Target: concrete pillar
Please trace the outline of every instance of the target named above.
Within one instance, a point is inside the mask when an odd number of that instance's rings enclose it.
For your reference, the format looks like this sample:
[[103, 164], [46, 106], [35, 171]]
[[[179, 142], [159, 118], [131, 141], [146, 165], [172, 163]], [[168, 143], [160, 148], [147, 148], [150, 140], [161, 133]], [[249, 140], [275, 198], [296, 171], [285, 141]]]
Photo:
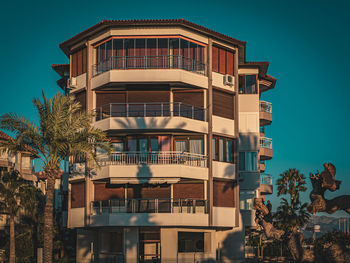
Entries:
[[177, 262], [177, 245], [178, 241], [177, 230], [175, 229], [171, 229], [161, 228], [161, 233], [160, 231], [161, 237], [161, 262]]
[[139, 233], [138, 228], [134, 227], [136, 228], [125, 228], [124, 231], [124, 245], [125, 253], [124, 251], [125, 257], [125, 263], [137, 263], [138, 261], [138, 254], [139, 244], [138, 246], [139, 240]]

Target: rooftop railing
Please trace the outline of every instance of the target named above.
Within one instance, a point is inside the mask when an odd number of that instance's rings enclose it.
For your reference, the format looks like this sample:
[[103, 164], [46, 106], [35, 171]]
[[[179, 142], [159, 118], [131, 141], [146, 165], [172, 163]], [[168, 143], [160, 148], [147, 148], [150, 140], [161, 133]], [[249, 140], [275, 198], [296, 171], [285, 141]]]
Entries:
[[100, 63], [93, 65], [92, 69], [93, 71], [93, 77], [107, 71], [117, 69], [115, 70], [136, 69], [181, 69], [192, 72], [200, 74], [205, 75], [205, 65], [203, 62], [199, 61], [179, 55], [160, 55], [156, 56], [114, 56], [100, 62]]
[[179, 102], [158, 102], [156, 103], [112, 103], [104, 105], [95, 109], [96, 115], [96, 121], [111, 117], [165, 117], [176, 116], [188, 118], [197, 120], [206, 121], [206, 110], [205, 108], [187, 104]]
[[100, 201], [95, 201], [91, 202], [91, 213], [94, 215], [116, 213], [198, 213], [203, 214], [207, 213], [207, 201], [205, 200], [192, 199], [174, 198], [147, 199], [142, 198], [138, 198], [136, 199], [115, 199]]
[[260, 174], [260, 184], [272, 185], [272, 175], [268, 174]]
[[260, 101], [260, 112], [272, 113], [272, 103], [264, 101]]
[[115, 152], [108, 156], [100, 158], [100, 165], [104, 166], [109, 165], [144, 165], [142, 164], [151, 165], [183, 165], [195, 167], [206, 167], [207, 157], [204, 155], [192, 153], [185, 152], [167, 151], [163, 151], [159, 152]]
[[272, 149], [272, 139], [270, 138], [265, 137], [261, 137], [260, 140], [260, 148], [263, 148]]

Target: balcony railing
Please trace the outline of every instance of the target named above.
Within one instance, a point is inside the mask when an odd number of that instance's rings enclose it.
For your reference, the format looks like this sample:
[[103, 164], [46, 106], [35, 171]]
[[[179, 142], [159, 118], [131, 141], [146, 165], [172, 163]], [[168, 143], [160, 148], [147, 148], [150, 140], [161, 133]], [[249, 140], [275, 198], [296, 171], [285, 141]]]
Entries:
[[110, 213], [198, 213], [203, 214], [207, 213], [207, 200], [190, 199], [174, 198], [150, 199], [140, 199], [115, 199], [100, 201], [95, 201], [91, 202], [91, 213], [94, 215]]
[[260, 174], [260, 184], [272, 185], [272, 175], [268, 174]]
[[179, 102], [170, 103], [168, 102], [160, 102], [158, 103], [112, 103], [104, 105], [95, 109], [96, 115], [96, 121], [111, 117], [165, 117], [176, 116], [188, 118], [197, 120], [206, 121], [206, 109], [204, 108], [191, 105]]
[[169, 151], [171, 152], [164, 151], [159, 152], [115, 152], [108, 156], [99, 158], [101, 166], [112, 165], [168, 165], [185, 165], [195, 167], [206, 167], [207, 157], [203, 155], [199, 154], [185, 152], [181, 152]]
[[117, 56], [111, 57], [97, 64], [93, 65], [93, 77], [107, 71], [115, 69], [123, 70], [128, 69], [181, 69], [204, 75], [205, 73], [205, 65], [203, 62], [182, 56], [178, 55], [161, 55], [157, 56]]
[[272, 140], [271, 138], [261, 137], [260, 140], [260, 148], [263, 148], [272, 149]]
[[272, 103], [264, 101], [260, 101], [260, 112], [272, 113]]

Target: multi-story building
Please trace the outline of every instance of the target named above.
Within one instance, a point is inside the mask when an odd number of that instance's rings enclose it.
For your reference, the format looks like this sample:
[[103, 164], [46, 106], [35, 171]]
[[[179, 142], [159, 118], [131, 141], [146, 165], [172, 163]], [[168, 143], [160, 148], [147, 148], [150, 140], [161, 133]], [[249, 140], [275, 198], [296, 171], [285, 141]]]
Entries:
[[77, 229], [77, 262], [163, 262], [209, 262], [216, 259], [225, 262], [241, 262], [244, 258], [244, 245], [245, 227], [253, 227], [252, 198], [273, 192], [269, 181], [260, 174], [267, 159], [272, 157], [271, 143], [259, 130], [271, 122], [271, 104], [260, 101], [261, 93], [274, 87], [275, 79], [267, 75], [268, 62], [246, 62], [246, 43], [182, 19], [169, 20], [103, 21], [61, 43], [60, 47], [70, 60], [70, 64], [53, 65], [54, 70], [63, 77], [57, 82], [63, 89], [81, 103], [83, 109], [96, 111], [94, 126], [106, 131], [114, 149], [110, 157], [97, 148], [100, 160], [100, 168], [86, 169], [85, 163], [71, 163], [69, 174], [67, 227]]

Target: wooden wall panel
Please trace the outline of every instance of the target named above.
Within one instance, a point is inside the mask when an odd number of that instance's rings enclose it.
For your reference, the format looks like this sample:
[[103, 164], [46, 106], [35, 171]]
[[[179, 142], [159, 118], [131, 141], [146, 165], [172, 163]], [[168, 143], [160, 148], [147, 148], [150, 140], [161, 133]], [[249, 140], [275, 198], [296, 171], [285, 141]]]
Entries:
[[100, 201], [114, 199], [124, 199], [125, 197], [125, 189], [123, 185], [118, 185], [111, 187], [113, 186], [107, 186], [107, 184], [103, 183], [97, 183], [99, 184], [94, 184], [94, 192], [95, 190], [94, 199], [96, 201]]
[[224, 92], [224, 91], [217, 89], [213, 88], [213, 115], [231, 119], [234, 119], [234, 103], [233, 99], [234, 99], [233, 94]]
[[86, 110], [86, 90], [83, 90], [74, 94], [75, 98], [75, 100], [81, 104], [81, 108], [82, 110]]
[[160, 102], [169, 102], [170, 100], [170, 92], [168, 91], [127, 91], [128, 102], [131, 103], [141, 103]]
[[96, 91], [96, 106], [97, 108], [111, 103], [126, 103], [126, 92], [114, 91], [104, 91], [102, 92]]
[[173, 185], [173, 197], [176, 198], [188, 198], [199, 199], [203, 200], [204, 198], [204, 184], [202, 183], [178, 183]]
[[212, 49], [212, 71], [217, 72], [219, 72], [219, 49], [217, 47], [213, 46]]
[[159, 185], [145, 184], [143, 185], [129, 185], [127, 191], [127, 195], [128, 199], [137, 198], [170, 198], [171, 196], [171, 192], [170, 185], [166, 184]]
[[71, 56], [71, 73], [72, 77], [76, 77], [77, 75], [77, 53], [73, 53]]
[[226, 74], [232, 75], [233, 77], [234, 73], [234, 54], [231, 52], [227, 52], [226, 63]]
[[173, 98], [174, 102], [181, 102], [192, 105], [200, 107], [203, 107], [204, 105], [204, 96], [203, 91], [174, 91], [173, 94]]
[[87, 49], [86, 46], [83, 50], [82, 55], [82, 73], [86, 73], [87, 71]]
[[80, 182], [76, 183], [71, 183], [71, 208], [78, 208], [85, 207], [85, 182]]
[[231, 181], [222, 181], [214, 180], [213, 183], [213, 205], [219, 207], [234, 207], [234, 183]]
[[226, 74], [226, 51], [222, 49], [219, 49], [219, 73], [224, 74]]

